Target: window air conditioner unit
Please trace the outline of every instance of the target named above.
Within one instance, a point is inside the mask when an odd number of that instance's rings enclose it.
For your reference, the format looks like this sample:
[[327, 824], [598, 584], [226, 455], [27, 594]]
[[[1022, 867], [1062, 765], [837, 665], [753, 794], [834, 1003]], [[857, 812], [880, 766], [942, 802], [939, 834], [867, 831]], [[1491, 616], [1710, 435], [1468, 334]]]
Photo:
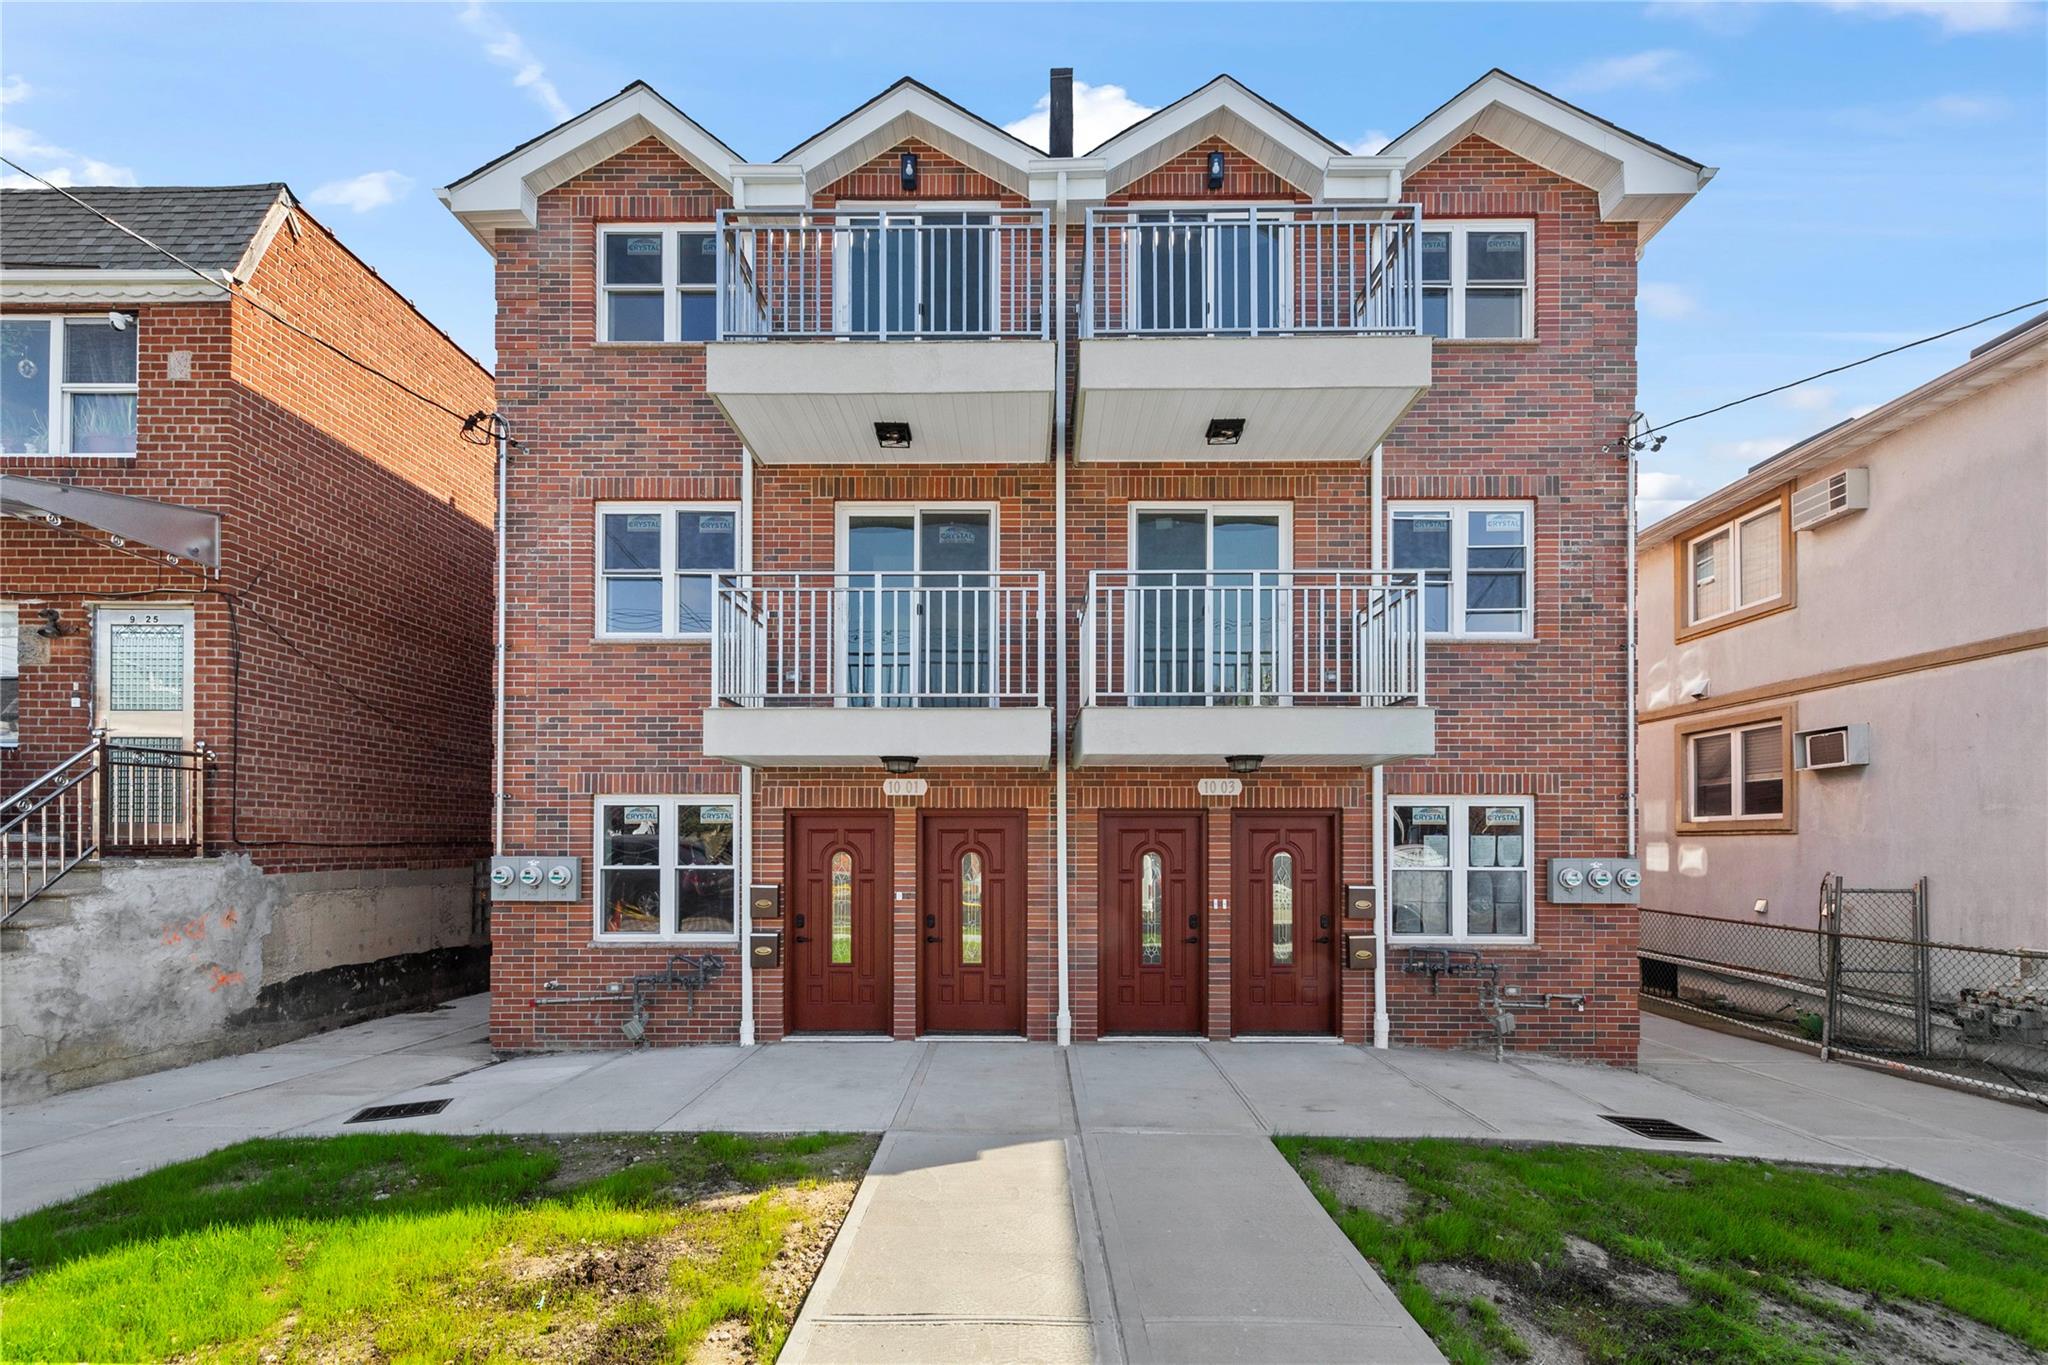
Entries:
[[1794, 739], [1795, 770], [1824, 770], [1863, 766], [1869, 762], [1869, 726], [1863, 722], [1839, 726], [1796, 732]]
[[1867, 467], [1857, 467], [1840, 471], [1821, 481], [1795, 491], [1792, 500], [1792, 526], [1795, 531], [1810, 530], [1851, 513], [1867, 509], [1869, 502], [1869, 473]]

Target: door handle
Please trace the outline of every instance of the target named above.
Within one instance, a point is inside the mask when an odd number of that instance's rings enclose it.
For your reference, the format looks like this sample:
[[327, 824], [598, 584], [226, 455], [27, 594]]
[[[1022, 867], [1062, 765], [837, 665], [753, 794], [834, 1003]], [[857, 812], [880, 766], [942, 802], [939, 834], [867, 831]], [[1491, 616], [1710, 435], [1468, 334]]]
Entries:
[[1327, 935], [1321, 935], [1316, 937], [1314, 941], [1319, 944], [1322, 944], [1331, 942], [1331, 937]]
[[938, 944], [943, 941], [938, 935], [926, 935], [924, 941], [928, 944]]
[[1201, 940], [1199, 935], [1189, 935], [1183, 941], [1188, 944], [1199, 944]]
[[811, 941], [809, 936], [803, 935], [794, 935], [792, 941], [796, 943], [805, 943]]

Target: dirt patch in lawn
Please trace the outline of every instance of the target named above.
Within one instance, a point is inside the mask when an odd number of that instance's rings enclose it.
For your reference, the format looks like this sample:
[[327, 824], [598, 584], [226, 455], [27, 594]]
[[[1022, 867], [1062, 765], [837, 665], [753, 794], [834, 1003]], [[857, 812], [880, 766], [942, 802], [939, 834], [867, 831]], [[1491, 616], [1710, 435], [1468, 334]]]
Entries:
[[1932, 1305], [1907, 1300], [1889, 1300], [1849, 1291], [1825, 1282], [1808, 1280], [1798, 1286], [1800, 1291], [1834, 1308], [1838, 1314], [1859, 1316], [1846, 1318], [1776, 1299], [1767, 1300], [1760, 1308], [1764, 1314], [1837, 1349], [1868, 1358], [1925, 1365], [2040, 1365], [2048, 1356], [1997, 1330]]
[[1524, 1296], [1506, 1283], [1467, 1266], [1452, 1264], [1428, 1264], [1416, 1267], [1416, 1276], [1439, 1300], [1453, 1305], [1477, 1337], [1498, 1339], [1499, 1334], [1476, 1303], [1490, 1304], [1493, 1314], [1518, 1338], [1530, 1365], [1584, 1365], [1588, 1357], [1575, 1345], [1540, 1326]]
[[1395, 1225], [1405, 1222], [1412, 1197], [1410, 1187], [1399, 1178], [1365, 1166], [1318, 1154], [1304, 1156], [1302, 1164], [1347, 1209], [1367, 1211]]

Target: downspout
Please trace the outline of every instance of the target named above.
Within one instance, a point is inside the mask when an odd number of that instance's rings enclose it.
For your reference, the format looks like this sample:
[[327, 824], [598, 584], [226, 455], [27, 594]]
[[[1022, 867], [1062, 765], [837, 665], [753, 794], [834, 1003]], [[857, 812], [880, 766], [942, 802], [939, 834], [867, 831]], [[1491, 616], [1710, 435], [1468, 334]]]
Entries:
[[1634, 859], [1638, 851], [1638, 797], [1637, 753], [1638, 657], [1636, 584], [1638, 523], [1636, 509], [1638, 470], [1637, 459], [1632, 448], [1624, 451], [1627, 468], [1627, 557], [1626, 561], [1627, 677], [1626, 741], [1627, 769], [1627, 856]]
[[1050, 617], [1056, 636], [1055, 732], [1055, 868], [1058, 968], [1056, 1040], [1062, 1048], [1073, 1042], [1070, 992], [1068, 750], [1067, 512], [1067, 386], [1065, 380], [1065, 314], [1068, 213], [1068, 171], [1058, 171], [1055, 207], [1055, 298], [1053, 302], [1055, 341], [1055, 428], [1053, 458], [1055, 473], [1055, 607]]
[[[1392, 908], [1386, 878], [1386, 796], [1384, 764], [1376, 764], [1372, 770], [1371, 846], [1373, 851], [1372, 879], [1375, 890], [1374, 923], [1375, 946], [1373, 987], [1374, 991], [1373, 1048], [1386, 1050], [1390, 1045], [1390, 1019], [1386, 997], [1386, 920]], [[1383, 446], [1376, 445], [1372, 455], [1371, 500], [1373, 521], [1371, 539], [1373, 568], [1382, 574], [1386, 568], [1386, 525], [1383, 502]]]
[[[753, 875], [753, 826], [755, 769], [749, 765], [739, 765], [740, 779], [735, 817], [738, 823], [739, 886], [738, 947], [741, 1004], [738, 1043], [744, 1048], [755, 1044], [756, 1036], [751, 938], [751, 915]], [[742, 532], [738, 539], [740, 572], [751, 574], [753, 567], [753, 464], [750, 451], [743, 446], [740, 493]]]
[[506, 692], [507, 654], [507, 524], [509, 429], [501, 416], [496, 423], [495, 626], [493, 720], [494, 736], [493, 773], [493, 855], [504, 857]]

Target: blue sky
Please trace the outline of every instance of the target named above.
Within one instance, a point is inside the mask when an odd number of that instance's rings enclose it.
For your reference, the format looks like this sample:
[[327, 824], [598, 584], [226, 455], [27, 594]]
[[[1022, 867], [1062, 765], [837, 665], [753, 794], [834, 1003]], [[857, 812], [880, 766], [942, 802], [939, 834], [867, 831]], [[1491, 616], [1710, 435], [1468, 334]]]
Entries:
[[[1642, 265], [1641, 407], [1658, 422], [2048, 293], [2048, 6], [1901, 0], [1801, 3], [797, 6], [472, 4], [86, 5], [14, 2], [0, 30], [0, 139], [13, 160], [79, 182], [217, 184], [284, 179], [362, 256], [483, 360], [492, 356], [489, 258], [436, 202], [431, 190], [641, 77], [746, 156], [769, 160], [906, 73], [1001, 124], [1031, 116], [1051, 65], [1072, 65], [1083, 84], [1081, 142], [1226, 70], [1339, 141], [1370, 150], [1496, 64], [1641, 134], [1722, 169], [1718, 179], [1653, 242]], [[1680, 429], [1644, 465], [1646, 518], [1719, 485], [1789, 442], [1878, 403], [1951, 365], [2013, 319]]]

